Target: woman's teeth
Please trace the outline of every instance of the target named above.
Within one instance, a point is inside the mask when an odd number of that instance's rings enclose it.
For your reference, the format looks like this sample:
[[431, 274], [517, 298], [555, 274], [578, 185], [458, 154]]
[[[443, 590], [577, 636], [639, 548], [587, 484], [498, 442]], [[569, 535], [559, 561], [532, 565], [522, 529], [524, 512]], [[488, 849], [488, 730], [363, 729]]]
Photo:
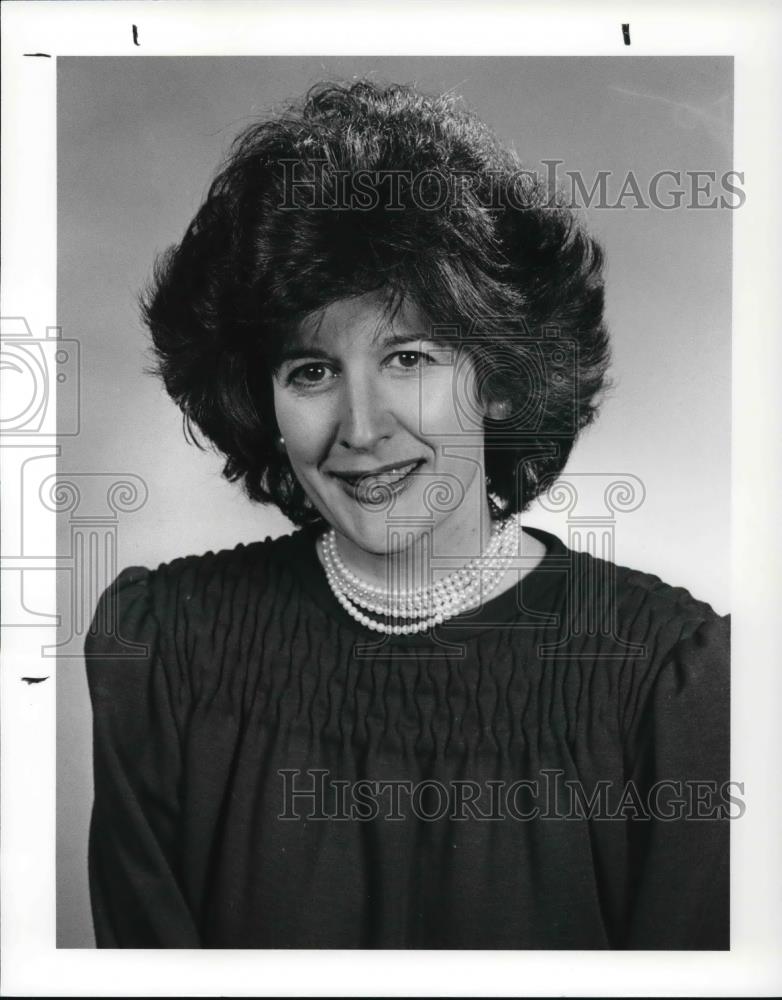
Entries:
[[367, 474], [348, 480], [342, 479], [348, 492], [363, 502], [378, 504], [387, 500], [389, 496], [405, 488], [411, 480], [411, 475], [420, 465], [420, 461], [414, 461], [374, 474]]
[[360, 482], [364, 483], [379, 482], [391, 484], [403, 478], [407, 475], [416, 467], [417, 463], [408, 463], [408, 464], [388, 470], [378, 474], [361, 477]]

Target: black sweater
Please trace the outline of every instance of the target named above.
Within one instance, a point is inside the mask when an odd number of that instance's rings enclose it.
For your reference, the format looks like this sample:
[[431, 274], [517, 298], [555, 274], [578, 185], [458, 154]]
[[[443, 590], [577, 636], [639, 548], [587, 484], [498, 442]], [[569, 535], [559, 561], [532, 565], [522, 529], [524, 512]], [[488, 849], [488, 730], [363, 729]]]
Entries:
[[309, 531], [147, 568], [127, 568], [102, 596], [85, 649], [94, 720], [94, 797], [88, 866], [98, 947], [645, 949], [725, 949], [729, 947], [728, 822], [725, 809], [729, 764], [729, 621], [689, 594], [651, 576], [570, 550], [550, 533], [525, 528], [549, 548], [544, 560], [515, 587], [425, 636], [387, 638], [364, 629], [343, 611], [328, 587]]

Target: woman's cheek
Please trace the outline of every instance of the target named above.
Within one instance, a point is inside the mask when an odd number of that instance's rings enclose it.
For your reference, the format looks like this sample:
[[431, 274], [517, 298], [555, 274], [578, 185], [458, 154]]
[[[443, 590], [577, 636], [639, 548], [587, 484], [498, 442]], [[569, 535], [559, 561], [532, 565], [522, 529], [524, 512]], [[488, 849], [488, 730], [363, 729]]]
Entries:
[[[421, 387], [420, 398], [421, 426], [428, 433], [434, 436], [454, 434], [475, 422], [477, 415], [473, 412], [475, 408], [469, 395], [469, 387], [463, 378], [459, 378], [457, 372], [450, 366], [434, 371], [433, 376], [426, 380]], [[477, 424], [482, 425], [479, 418]]]
[[314, 460], [318, 458], [325, 442], [330, 439], [331, 416], [333, 407], [326, 395], [314, 393], [310, 396], [297, 395], [281, 392], [275, 401], [278, 425], [285, 440], [289, 455], [305, 462], [310, 459]]

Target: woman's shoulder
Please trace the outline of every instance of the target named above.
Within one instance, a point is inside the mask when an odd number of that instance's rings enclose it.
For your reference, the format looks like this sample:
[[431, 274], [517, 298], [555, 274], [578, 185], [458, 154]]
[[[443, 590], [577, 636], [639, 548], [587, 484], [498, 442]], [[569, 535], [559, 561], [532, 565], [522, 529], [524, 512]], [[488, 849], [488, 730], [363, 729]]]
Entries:
[[570, 550], [575, 566], [574, 580], [579, 581], [579, 592], [586, 601], [592, 596], [602, 601], [604, 607], [616, 614], [618, 623], [642, 629], [645, 623], [664, 622], [687, 631], [707, 623], [715, 625], [729, 621], [730, 614], [722, 615], [706, 600], [694, 594], [686, 586], [671, 583], [653, 572], [595, 555], [587, 551]]
[[154, 566], [132, 565], [122, 570], [100, 596], [90, 634], [103, 634], [113, 621], [124, 625], [124, 631], [131, 630], [142, 615], [152, 616], [158, 627], [169, 625], [185, 616], [189, 619], [212, 618], [223, 608], [230, 607], [236, 610], [242, 602], [263, 600], [265, 594], [273, 593], [275, 581], [296, 558], [303, 541], [302, 531], [248, 543], [239, 543], [233, 547], [177, 557]]
[[560, 557], [555, 563], [564, 575], [554, 603], [559, 623], [557, 641], [544, 646], [546, 656], [594, 662], [620, 682], [628, 703], [640, 702], [657, 679], [668, 675], [676, 685], [694, 685], [705, 692], [727, 688], [730, 671], [730, 614], [720, 615], [711, 604], [684, 586], [670, 583], [659, 575], [609, 557], [569, 547], [559, 540], [548, 548]]
[[727, 653], [729, 645], [730, 614], [720, 615], [708, 601], [695, 595], [686, 587], [670, 583], [653, 573], [617, 564], [616, 569], [618, 594], [617, 609], [620, 627], [639, 633], [642, 639], [658, 645], [662, 653], [668, 647], [680, 654], [705, 646], [714, 652]]
[[709, 602], [695, 595], [686, 587], [680, 584], [674, 584], [654, 573], [618, 563], [614, 563], [619, 586], [626, 595], [665, 614], [678, 616], [695, 620], [706, 620], [720, 617]]
[[684, 662], [706, 661], [714, 671], [729, 671], [731, 614], [719, 614], [709, 602], [695, 595], [684, 586], [671, 584], [655, 574], [617, 564], [618, 589], [624, 594], [618, 603], [619, 621], [649, 635], [650, 645], [656, 641], [663, 656], [668, 659], [674, 658]]
[[670, 635], [685, 635], [702, 625], [720, 627], [730, 620], [730, 615], [719, 614], [709, 602], [682, 585], [672, 583], [653, 572], [621, 561], [605, 549], [599, 553], [567, 544], [557, 535], [538, 528], [526, 527], [527, 531], [546, 545], [547, 553], [533, 577], [540, 580], [552, 573], [548, 587], [549, 599], [554, 602], [566, 628], [572, 616], [578, 621], [580, 631], [603, 633], [615, 634], [627, 638], [634, 636], [648, 637], [661, 631]]
[[121, 590], [128, 587], [148, 586], [157, 584], [167, 587], [194, 587], [217, 579], [240, 578], [251, 578], [285, 565], [294, 555], [301, 542], [301, 530], [292, 533], [247, 543], [238, 543], [233, 547], [180, 556], [153, 566], [133, 565], [123, 570], [111, 585]]
[[620, 704], [619, 721], [630, 742], [637, 737], [642, 725], [658, 725], [667, 731], [660, 736], [660, 746], [687, 728], [690, 720], [699, 719], [718, 732], [728, 714], [730, 675], [731, 615], [720, 615], [709, 602], [693, 594], [687, 587], [668, 583], [660, 575], [586, 552], [567, 548], [561, 543], [560, 554], [569, 577], [569, 596], [560, 595], [560, 639], [548, 647], [547, 655], [571, 661], [581, 659], [596, 665], [603, 677], [609, 677]]

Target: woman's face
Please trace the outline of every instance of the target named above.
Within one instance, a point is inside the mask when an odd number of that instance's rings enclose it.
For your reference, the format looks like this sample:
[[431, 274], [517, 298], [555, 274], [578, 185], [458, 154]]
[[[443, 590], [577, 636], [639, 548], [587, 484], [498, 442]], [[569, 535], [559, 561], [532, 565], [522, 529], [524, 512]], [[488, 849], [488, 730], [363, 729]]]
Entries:
[[485, 487], [483, 447], [483, 410], [477, 399], [474, 368], [467, 355], [433, 339], [429, 324], [413, 304], [405, 301], [389, 322], [379, 292], [337, 302], [303, 323], [294, 341], [287, 345], [273, 382], [277, 420], [293, 470], [314, 505], [343, 538], [367, 553], [384, 554], [404, 549], [425, 532], [434, 530], [443, 552], [474, 556], [488, 530], [488, 508]]

